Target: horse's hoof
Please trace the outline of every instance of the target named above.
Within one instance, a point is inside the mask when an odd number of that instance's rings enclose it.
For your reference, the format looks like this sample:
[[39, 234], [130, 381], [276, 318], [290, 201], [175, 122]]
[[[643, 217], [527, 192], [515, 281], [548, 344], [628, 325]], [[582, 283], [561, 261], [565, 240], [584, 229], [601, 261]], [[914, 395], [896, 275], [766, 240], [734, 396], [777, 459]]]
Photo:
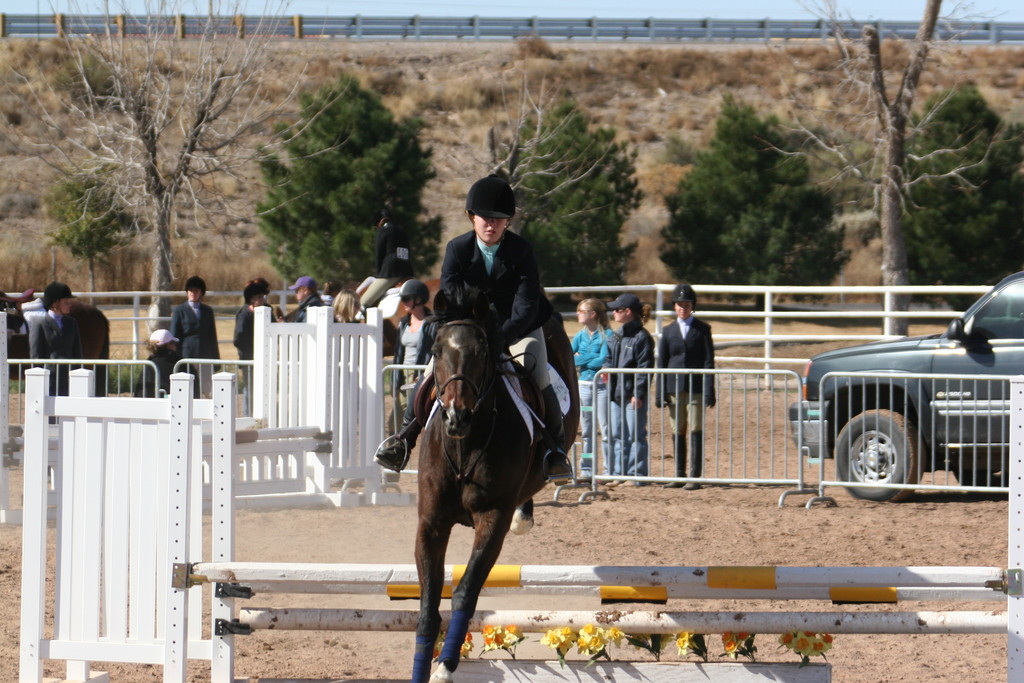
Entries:
[[532, 529], [534, 522], [532, 516], [527, 516], [518, 508], [514, 513], [513, 519], [509, 529], [513, 534], [520, 535], [527, 533]]
[[431, 682], [446, 683], [451, 683], [453, 680], [451, 670], [450, 672], [445, 664], [441, 663], [433, 673], [430, 679]]

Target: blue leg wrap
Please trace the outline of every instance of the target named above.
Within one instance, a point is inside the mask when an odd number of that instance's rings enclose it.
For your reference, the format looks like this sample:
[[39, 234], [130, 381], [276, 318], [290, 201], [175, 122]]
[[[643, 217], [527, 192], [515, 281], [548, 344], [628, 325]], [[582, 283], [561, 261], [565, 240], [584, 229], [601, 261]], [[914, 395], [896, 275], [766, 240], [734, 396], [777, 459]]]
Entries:
[[411, 679], [413, 683], [424, 683], [429, 680], [431, 664], [433, 657], [434, 642], [422, 637], [417, 636], [416, 640], [413, 667], [412, 675]]
[[464, 610], [454, 610], [449, 623], [443, 648], [440, 655], [439, 660], [447, 664], [449, 669], [454, 671], [460, 659], [460, 653], [468, 628], [470, 613]]

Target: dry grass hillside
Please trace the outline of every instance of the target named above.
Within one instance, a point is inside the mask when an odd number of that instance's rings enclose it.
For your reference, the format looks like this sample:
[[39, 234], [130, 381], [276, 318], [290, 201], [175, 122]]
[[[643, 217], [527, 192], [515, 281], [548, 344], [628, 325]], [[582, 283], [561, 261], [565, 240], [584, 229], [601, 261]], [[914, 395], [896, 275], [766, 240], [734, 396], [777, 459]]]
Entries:
[[[728, 93], [786, 121], [791, 118], [792, 96], [817, 105], [833, 101], [837, 77], [834, 52], [816, 43], [757, 46], [558, 44], [527, 40], [514, 43], [471, 43], [283, 42], [270, 46], [273, 65], [267, 72], [269, 97], [282, 96], [295, 81], [312, 90], [348, 70], [376, 92], [397, 116], [418, 116], [424, 120], [423, 140], [432, 149], [436, 177], [424, 197], [428, 213], [443, 216], [448, 236], [464, 229], [460, 203], [467, 184], [486, 169], [488, 130], [506, 122], [524, 84], [536, 95], [571, 94], [599, 125], [611, 126], [638, 151], [637, 170], [645, 200], [626, 225], [626, 238], [640, 244], [629, 270], [629, 282], [664, 282], [670, 279], [659, 259], [659, 230], [667, 217], [662, 198], [686, 171], [685, 157], [708, 143], [723, 96]], [[34, 158], [16, 143], [16, 132], [32, 132], [37, 124], [24, 87], [11, 74], [15, 70], [55, 81], [68, 66], [59, 44], [9, 39], [0, 44], [0, 115], [0, 203], [0, 289], [40, 286], [53, 275], [66, 280], [75, 288], [86, 287], [85, 268], [65, 253], [48, 248], [46, 233], [54, 227], [42, 209], [42, 197], [55, 176], [52, 159]], [[182, 280], [193, 272], [203, 273], [212, 289], [237, 289], [249, 277], [260, 273], [276, 281], [254, 219], [218, 226], [196, 225], [183, 213], [178, 226], [176, 277]], [[951, 47], [936, 51], [923, 78], [919, 103], [938, 89], [969, 82], [976, 84], [995, 110], [1010, 121], [1024, 122], [1024, 49], [1012, 47]], [[146, 288], [149, 261], [140, 246], [115, 255], [99, 274], [98, 289]], [[872, 284], [878, 281], [876, 243], [864, 221], [852, 221], [847, 244], [855, 254], [843, 277], [846, 284]], [[214, 179], [220, 190], [253, 207], [262, 190], [254, 167], [243, 177]], [[898, 65], [904, 57], [901, 46], [888, 46], [888, 59]]]

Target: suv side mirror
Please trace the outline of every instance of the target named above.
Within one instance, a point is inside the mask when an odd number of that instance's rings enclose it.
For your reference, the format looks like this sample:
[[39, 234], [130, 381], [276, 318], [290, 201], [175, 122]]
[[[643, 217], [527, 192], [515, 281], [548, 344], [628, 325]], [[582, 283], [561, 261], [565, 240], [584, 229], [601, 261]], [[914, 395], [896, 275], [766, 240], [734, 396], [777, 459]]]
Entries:
[[949, 324], [945, 336], [950, 339], [963, 342], [967, 340], [967, 336], [963, 319], [961, 318], [954, 318]]

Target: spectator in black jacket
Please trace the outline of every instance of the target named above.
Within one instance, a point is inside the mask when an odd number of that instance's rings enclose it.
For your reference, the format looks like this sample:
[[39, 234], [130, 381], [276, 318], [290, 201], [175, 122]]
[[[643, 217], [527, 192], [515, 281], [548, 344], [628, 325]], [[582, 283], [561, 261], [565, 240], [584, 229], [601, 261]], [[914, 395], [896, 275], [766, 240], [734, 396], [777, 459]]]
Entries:
[[[69, 315], [73, 297], [69, 286], [60, 282], [52, 282], [46, 286], [42, 300], [45, 314], [29, 316], [29, 338], [30, 356], [34, 359], [81, 359], [83, 355], [81, 337], [76, 320]], [[75, 369], [69, 364], [52, 364], [48, 366], [42, 365], [50, 370], [49, 383], [50, 395], [68, 395], [70, 370]]]
[[[267, 297], [270, 292], [269, 283], [263, 278], [255, 278], [247, 283], [243, 291], [244, 304], [239, 310], [236, 315], [233, 343], [238, 353], [239, 360], [246, 361], [254, 361], [254, 326], [255, 310], [260, 307], [268, 306]], [[249, 415], [252, 415], [252, 388], [253, 370], [252, 366], [241, 366], [241, 387], [245, 404]]]
[[387, 209], [381, 209], [376, 216], [375, 254], [376, 266], [376, 277], [363, 293], [360, 302], [363, 309], [377, 306], [387, 291], [399, 282], [412, 277], [413, 273], [410, 257], [409, 241], [404, 229], [393, 221]]
[[[612, 460], [608, 470], [610, 475], [649, 476], [647, 429], [649, 375], [644, 373], [634, 374], [622, 374], [612, 373], [609, 377], [608, 395], [610, 400], [610, 449], [606, 446], [604, 451]], [[612, 312], [614, 321], [622, 325], [608, 342], [608, 358], [604, 367], [610, 369], [649, 369], [654, 367], [654, 340], [644, 327], [650, 315], [650, 306], [642, 303], [634, 294], [624, 293], [607, 305]], [[640, 487], [646, 482], [635, 482]]]
[[[659, 408], [663, 404], [668, 406], [674, 439], [675, 457], [675, 473], [677, 477], [686, 477], [687, 449], [686, 436], [689, 428], [690, 442], [690, 478], [702, 477], [703, 463], [703, 435], [704, 407], [714, 407], [716, 399], [713, 374], [669, 374], [660, 376], [661, 384], [656, 403]], [[700, 370], [715, 369], [714, 350], [711, 327], [705, 322], [692, 316], [697, 304], [697, 297], [690, 284], [680, 284], [673, 291], [672, 299], [677, 317], [676, 321], [664, 327], [658, 346], [658, 368]], [[665, 484], [665, 488], [701, 489], [698, 482]]]
[[[219, 359], [219, 346], [213, 310], [202, 301], [207, 290], [205, 282], [200, 276], [192, 276], [186, 281], [185, 288], [188, 300], [173, 309], [170, 330], [171, 334], [180, 340], [181, 356], [186, 359]], [[204, 397], [212, 396], [212, 380], [213, 366], [209, 364], [195, 364], [186, 370], [197, 376], [198, 381], [196, 391]]]

